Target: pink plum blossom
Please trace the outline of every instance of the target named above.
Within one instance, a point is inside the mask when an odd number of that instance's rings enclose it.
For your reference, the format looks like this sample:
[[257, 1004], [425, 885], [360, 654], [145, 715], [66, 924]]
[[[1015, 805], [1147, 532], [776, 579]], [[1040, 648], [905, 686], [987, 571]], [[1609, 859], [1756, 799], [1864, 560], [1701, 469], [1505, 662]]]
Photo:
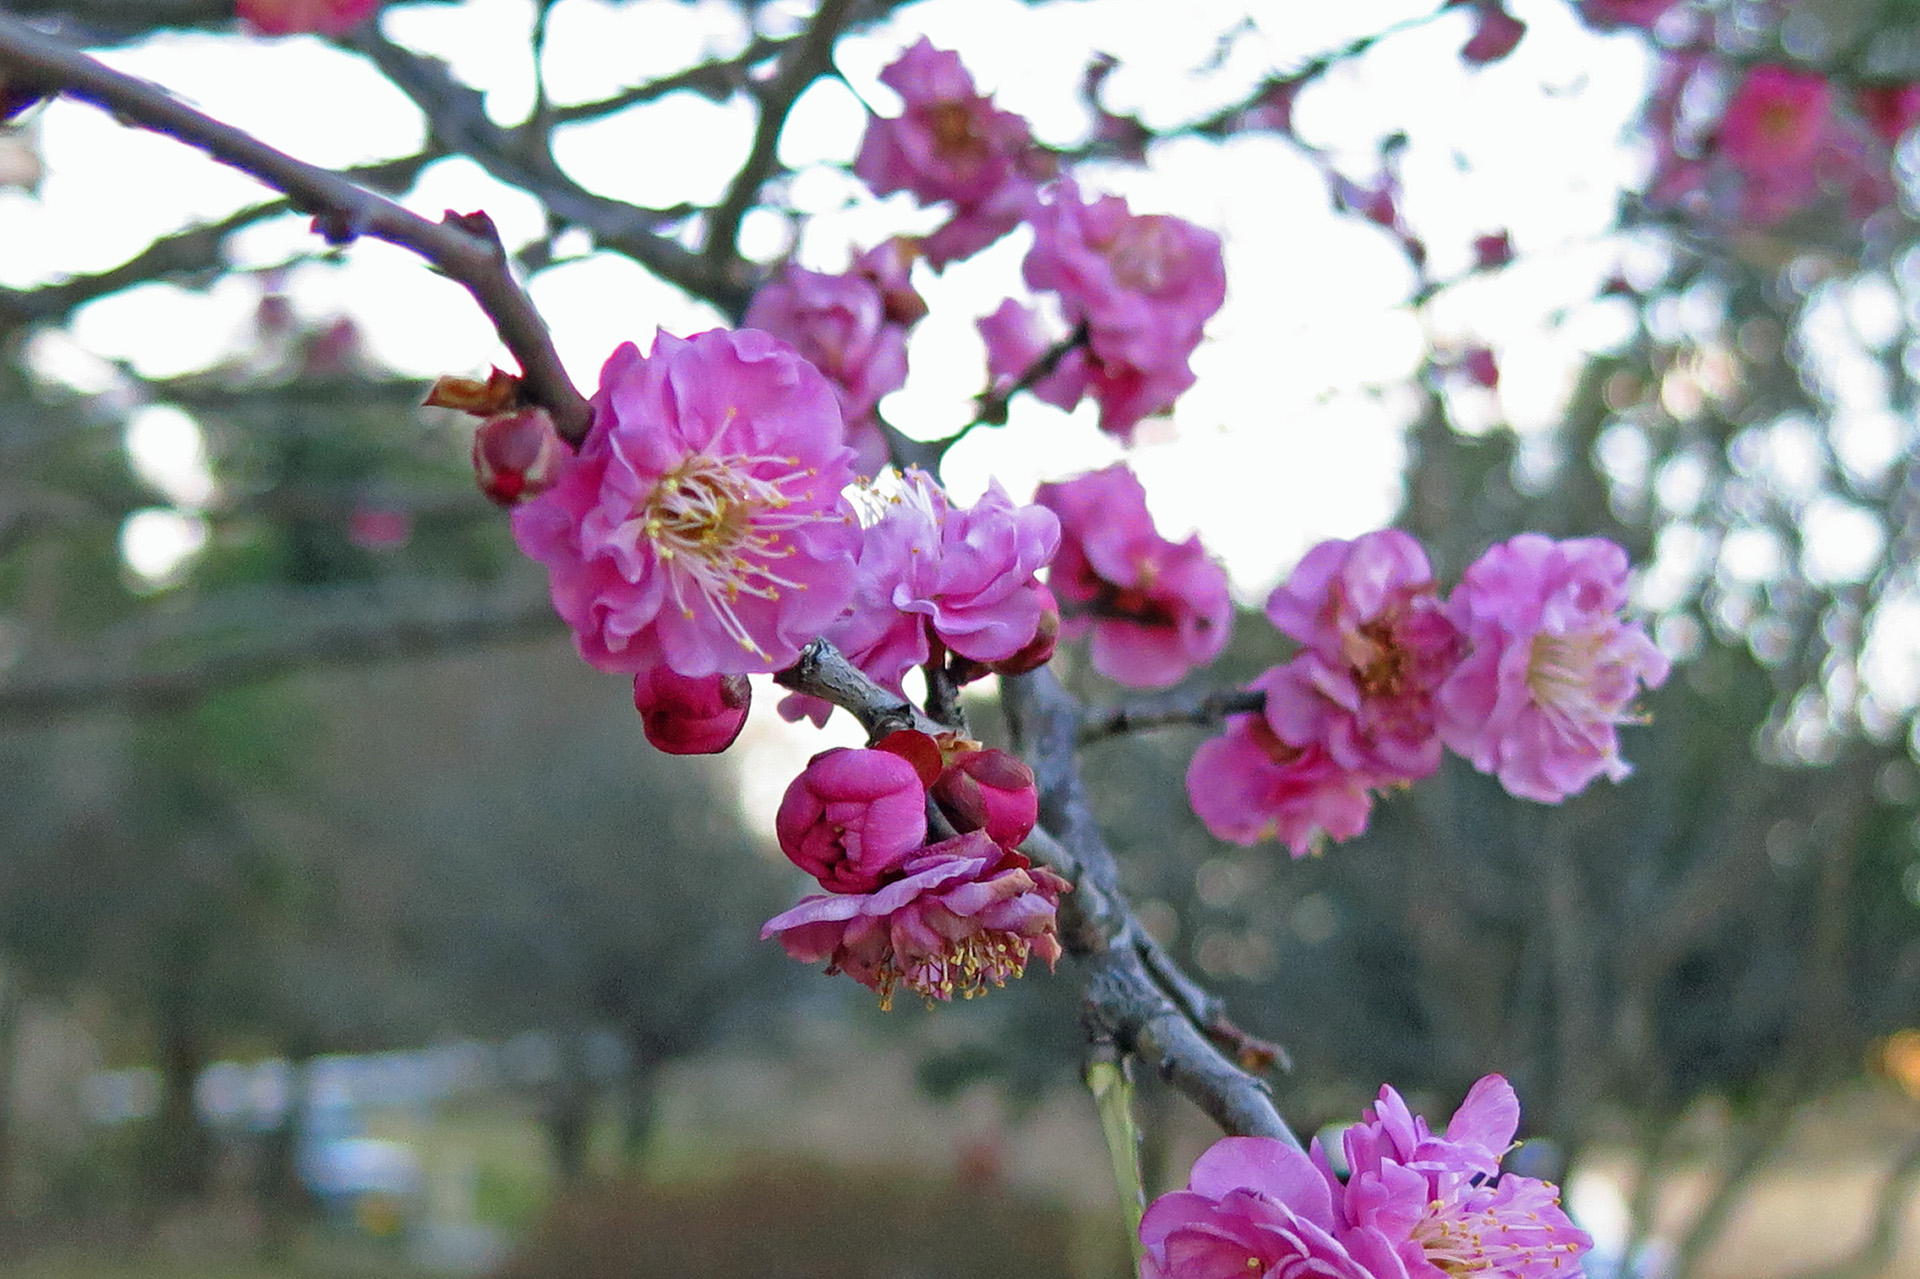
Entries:
[[1092, 631], [1091, 660], [1096, 670], [1115, 681], [1137, 687], [1163, 687], [1176, 683], [1196, 666], [1212, 661], [1224, 649], [1230, 634], [1233, 611], [1225, 570], [1208, 556], [1196, 535], [1178, 544], [1159, 536], [1147, 511], [1145, 490], [1124, 463], [1072, 479], [1040, 486], [1034, 499], [1060, 516], [1061, 542], [1048, 581], [1061, 606], [1062, 635], [1070, 638]]
[[883, 750], [836, 748], [816, 755], [788, 788], [776, 816], [777, 841], [790, 860], [834, 893], [866, 893], [880, 886], [923, 846], [927, 836], [926, 790], [911, 761]]
[[1432, 774], [1441, 760], [1435, 693], [1464, 656], [1464, 639], [1442, 609], [1426, 554], [1411, 536], [1390, 528], [1349, 541], [1331, 540], [1313, 547], [1269, 598], [1266, 613], [1277, 628], [1306, 647], [1291, 662], [1270, 671], [1253, 685], [1267, 693], [1265, 716], [1277, 737], [1293, 747], [1322, 746], [1339, 767], [1367, 777], [1375, 786], [1410, 781]]
[[683, 676], [662, 665], [634, 675], [634, 700], [647, 740], [665, 753], [683, 755], [720, 753], [731, 745], [743, 728], [751, 705], [751, 685], [744, 675]]
[[863, 474], [877, 475], [888, 463], [887, 443], [874, 414], [881, 398], [904, 385], [907, 376], [906, 329], [889, 318], [887, 299], [872, 276], [858, 270], [839, 275], [826, 275], [790, 265], [757, 291], [743, 319], [744, 327], [764, 330], [787, 342], [829, 380], [840, 399], [849, 437]]
[[935, 49], [924, 37], [881, 73], [881, 81], [899, 93], [905, 106], [900, 117], [870, 119], [853, 169], [878, 195], [907, 190], [924, 204], [952, 203], [954, 218], [921, 242], [922, 251], [936, 268], [974, 253], [1009, 232], [1025, 216], [1039, 181], [1050, 175], [1051, 162], [1035, 145], [1025, 119], [994, 107], [989, 96], [980, 95], [957, 53]]
[[1367, 776], [1344, 768], [1320, 744], [1297, 748], [1279, 739], [1261, 715], [1229, 715], [1224, 734], [1202, 743], [1193, 756], [1185, 781], [1193, 810], [1214, 837], [1247, 847], [1275, 837], [1297, 858], [1318, 851], [1328, 838], [1340, 842], [1364, 831], [1372, 805]]
[[854, 477], [837, 400], [829, 384], [788, 346], [761, 332], [713, 330], [685, 339], [660, 333], [649, 357], [627, 342], [610, 356], [592, 402], [594, 424], [555, 487], [513, 512], [514, 531], [522, 550], [548, 567], [554, 604], [587, 661], [602, 670], [635, 673], [663, 665], [683, 675], [767, 672], [783, 668], [840, 613], [849, 598], [858, 527], [840, 492]]
[[377, 11], [385, 0], [237, 0], [236, 13], [248, 29], [263, 35], [280, 35], [310, 33], [337, 36], [346, 34]]
[[[1466, 1273], [1496, 1274], [1506, 1279], [1572, 1279], [1582, 1274], [1578, 1258], [1593, 1246], [1591, 1238], [1571, 1223], [1550, 1183], [1499, 1172], [1499, 1165], [1517, 1130], [1520, 1110], [1511, 1086], [1496, 1074], [1478, 1080], [1440, 1137], [1433, 1134], [1422, 1117], [1412, 1115], [1394, 1088], [1382, 1087], [1378, 1102], [1342, 1138], [1350, 1174], [1336, 1201], [1343, 1241], [1362, 1254], [1390, 1249], [1409, 1279], [1448, 1279]], [[1313, 1155], [1324, 1170], [1327, 1162], [1316, 1141]]]
[[1640, 626], [1623, 620], [1629, 561], [1621, 547], [1603, 539], [1555, 540], [1530, 532], [1490, 548], [1467, 571], [1448, 602], [1449, 616], [1470, 641], [1470, 653], [1438, 693], [1443, 741], [1515, 795], [1552, 803], [1580, 790], [1602, 773], [1617, 781], [1631, 770], [1618, 754], [1617, 725], [1635, 721], [1633, 703], [1641, 687], [1657, 687], [1668, 675], [1669, 662]]
[[1038, 818], [1038, 796], [1034, 775], [1027, 765], [1007, 752], [991, 748], [983, 750], [965, 750], [952, 756], [928, 792], [957, 832], [983, 830], [1002, 848], [1014, 849], [1029, 836]]
[[810, 896], [763, 926], [762, 939], [777, 936], [790, 956], [808, 963], [827, 961], [829, 975], [842, 972], [879, 993], [883, 1009], [901, 984], [930, 1001], [973, 996], [1021, 975], [1035, 955], [1052, 967], [1062, 951], [1055, 931], [1058, 899], [1071, 885], [1048, 869], [1032, 866], [1024, 856], [1001, 849], [984, 831], [973, 831], [927, 846], [899, 868], [901, 876], [869, 893], [839, 893]]
[[1226, 294], [1221, 242], [1216, 235], [1173, 216], [1131, 214], [1124, 200], [1111, 195], [1085, 203], [1071, 178], [1060, 180], [1032, 216], [1036, 239], [1022, 268], [1029, 287], [1058, 293], [1068, 326], [1086, 330], [1086, 346], [1070, 354], [1054, 375], [1057, 396], [1079, 381], [1101, 406], [1101, 429], [1125, 437], [1142, 418], [1167, 411], [1194, 379], [1187, 362]]
[[1734, 92], [1721, 121], [1717, 148], [1738, 169], [1750, 175], [1806, 167], [1818, 147], [1831, 104], [1831, 86], [1822, 75], [1775, 64], [1753, 66]]
[[1141, 1279], [1390, 1279], [1353, 1256], [1339, 1237], [1340, 1224], [1335, 1207], [1339, 1191], [1303, 1152], [1276, 1138], [1226, 1137], [1214, 1143], [1193, 1165], [1187, 1189], [1160, 1196], [1144, 1212], [1139, 1231], [1144, 1251]]

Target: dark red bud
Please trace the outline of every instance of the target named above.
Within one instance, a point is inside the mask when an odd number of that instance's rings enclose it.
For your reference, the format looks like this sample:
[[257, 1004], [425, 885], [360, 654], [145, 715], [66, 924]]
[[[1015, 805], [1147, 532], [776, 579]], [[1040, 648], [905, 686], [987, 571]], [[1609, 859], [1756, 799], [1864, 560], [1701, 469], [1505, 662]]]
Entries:
[[544, 492], [557, 478], [572, 452], [559, 437], [549, 414], [544, 409], [530, 408], [491, 417], [476, 430], [471, 453], [480, 489], [491, 499], [502, 506], [511, 506]]
[[1000, 846], [1011, 850], [1029, 835], [1038, 817], [1038, 796], [1032, 771], [1014, 756], [995, 748], [958, 755], [928, 790], [933, 799], [958, 832], [982, 830]]
[[735, 674], [688, 677], [661, 666], [634, 676], [634, 701], [648, 741], [665, 753], [681, 755], [720, 753], [732, 744], [744, 726], [751, 703], [751, 686], [746, 676]]

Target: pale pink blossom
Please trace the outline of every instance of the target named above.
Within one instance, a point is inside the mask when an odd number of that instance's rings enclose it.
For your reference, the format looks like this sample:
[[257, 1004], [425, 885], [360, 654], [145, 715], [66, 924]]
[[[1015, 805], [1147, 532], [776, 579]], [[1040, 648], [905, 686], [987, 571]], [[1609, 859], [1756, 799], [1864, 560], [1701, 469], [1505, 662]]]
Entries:
[[905, 328], [889, 319], [887, 301], [875, 279], [859, 270], [835, 276], [813, 272], [790, 264], [757, 291], [743, 318], [743, 327], [765, 331], [788, 343], [830, 381], [838, 396], [861, 473], [876, 476], [888, 463], [888, 447], [875, 415], [880, 399], [904, 385], [908, 373]]
[[835, 748], [816, 755], [790, 785], [777, 812], [775, 827], [779, 844], [790, 860], [834, 893], [865, 893], [879, 887], [922, 847], [927, 837], [926, 790], [912, 763], [898, 755], [880, 750]]
[[344, 35], [379, 10], [384, 0], [237, 0], [235, 12], [248, 29], [263, 35], [311, 33], [335, 36]]
[[921, 242], [922, 251], [936, 268], [973, 253], [1011, 230], [1024, 216], [1040, 180], [1049, 175], [1050, 162], [1036, 147], [1025, 119], [994, 107], [990, 96], [981, 95], [956, 53], [935, 49], [924, 37], [881, 73], [881, 80], [901, 95], [904, 106], [898, 118], [871, 118], [854, 164], [855, 171], [878, 195], [907, 190], [924, 204], [952, 203], [954, 219]]
[[1367, 777], [1339, 765], [1322, 746], [1294, 747], [1280, 740], [1260, 715], [1229, 715], [1224, 733], [1199, 745], [1185, 777], [1189, 799], [1195, 813], [1214, 837], [1247, 847], [1275, 837], [1297, 858], [1319, 851], [1327, 840], [1343, 841], [1364, 831], [1372, 805]]
[[1144, 488], [1124, 463], [1072, 479], [1040, 486], [1034, 500], [1059, 515], [1062, 539], [1048, 581], [1061, 607], [1062, 635], [1071, 638], [1091, 632], [1091, 659], [1095, 669], [1112, 680], [1137, 687], [1167, 687], [1220, 654], [1230, 637], [1233, 609], [1225, 570], [1209, 557], [1196, 535], [1179, 544], [1159, 536], [1147, 509]]
[[1166, 412], [1193, 380], [1188, 361], [1225, 296], [1224, 265], [1219, 237], [1182, 219], [1164, 215], [1133, 215], [1122, 198], [1107, 195], [1087, 204], [1070, 178], [1059, 181], [1032, 216], [1036, 239], [1022, 269], [1029, 287], [1056, 292], [1069, 329], [1085, 328], [1086, 344], [1063, 361], [1055, 376], [1057, 396], [1078, 382], [1100, 404], [1102, 430], [1125, 436], [1144, 417]]
[[593, 400], [593, 424], [579, 452], [551, 490], [513, 512], [514, 531], [522, 550], [548, 567], [554, 604], [587, 661], [603, 670], [634, 673], [663, 665], [683, 675], [767, 672], [785, 667], [840, 614], [849, 597], [858, 526], [840, 493], [854, 478], [837, 399], [827, 381], [788, 346], [761, 332], [713, 330], [684, 340], [661, 332], [649, 357], [627, 342], [609, 357]]
[[1187, 1189], [1160, 1196], [1144, 1212], [1139, 1232], [1144, 1251], [1141, 1279], [1401, 1279], [1372, 1269], [1350, 1253], [1340, 1238], [1336, 1204], [1340, 1186], [1328, 1180], [1307, 1156], [1286, 1142], [1264, 1137], [1228, 1137], [1217, 1141], [1194, 1162]]
[[1315, 545], [1269, 598], [1266, 614], [1276, 627], [1305, 647], [1292, 661], [1265, 674], [1252, 686], [1266, 693], [1265, 717], [1276, 735], [1292, 747], [1322, 746], [1340, 768], [1365, 776], [1376, 786], [1415, 780], [1433, 773], [1441, 757], [1436, 692], [1465, 654], [1463, 638], [1442, 609], [1425, 552], [1411, 536], [1392, 529]]
[[790, 956], [808, 963], [827, 961], [829, 974], [844, 973], [879, 993], [882, 1007], [889, 1007], [895, 989], [902, 985], [928, 1000], [970, 997], [1021, 975], [1034, 956], [1053, 966], [1062, 951], [1055, 931], [1058, 897], [1071, 886], [1055, 874], [999, 847], [984, 831], [972, 831], [927, 847], [900, 867], [900, 877], [869, 893], [812, 895], [763, 926], [762, 939], [777, 936]]
[[683, 676], [662, 665], [634, 675], [634, 700], [647, 740], [663, 752], [680, 755], [721, 753], [731, 745], [743, 728], [751, 705], [751, 685], [744, 675]]
[[1640, 626], [1622, 619], [1627, 602], [1628, 559], [1621, 547], [1603, 539], [1554, 540], [1531, 532], [1492, 547], [1469, 568], [1447, 604], [1451, 619], [1469, 639], [1470, 653], [1439, 691], [1442, 740], [1481, 771], [1495, 775], [1511, 794], [1556, 803], [1604, 774], [1617, 781], [1631, 770], [1618, 754], [1617, 726], [1638, 719], [1632, 705], [1642, 687], [1657, 687], [1668, 675], [1669, 662]]

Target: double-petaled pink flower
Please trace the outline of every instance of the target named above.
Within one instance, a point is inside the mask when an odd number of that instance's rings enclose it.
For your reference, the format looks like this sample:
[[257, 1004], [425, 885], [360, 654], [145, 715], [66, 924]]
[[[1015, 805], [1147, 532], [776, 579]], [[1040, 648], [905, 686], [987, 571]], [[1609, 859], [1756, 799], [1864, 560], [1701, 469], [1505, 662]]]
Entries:
[[1341, 766], [1321, 744], [1296, 747], [1280, 739], [1260, 714], [1229, 715], [1224, 733], [1201, 744], [1192, 758], [1185, 782], [1193, 810], [1214, 837], [1248, 847], [1274, 837], [1297, 858], [1318, 851], [1326, 841], [1350, 839], [1365, 829], [1372, 805], [1368, 776]]
[[1465, 655], [1463, 638], [1442, 607], [1425, 552], [1413, 538], [1397, 530], [1382, 530], [1350, 541], [1330, 540], [1312, 548], [1269, 599], [1266, 612], [1275, 627], [1304, 646], [1300, 654], [1254, 683], [1266, 693], [1265, 716], [1278, 739], [1296, 748], [1321, 746], [1336, 764], [1380, 787], [1431, 775], [1441, 760], [1435, 694]]
[[1062, 539], [1048, 580], [1061, 608], [1062, 634], [1069, 639], [1091, 631], [1091, 660], [1096, 670], [1118, 682], [1137, 687], [1163, 687], [1177, 682], [1196, 666], [1212, 661], [1224, 648], [1230, 635], [1233, 608], [1225, 570], [1208, 556], [1196, 535], [1179, 544], [1160, 537], [1147, 510], [1144, 488], [1123, 463], [1069, 481], [1040, 485], [1034, 500], [1059, 515]]
[[1083, 202], [1076, 184], [1069, 178], [1057, 182], [1031, 216], [1036, 238], [1022, 268], [1028, 286], [1057, 293], [1068, 327], [1087, 331], [1085, 345], [1070, 352], [1048, 380], [1046, 398], [1069, 408], [1083, 391], [1101, 406], [1101, 429], [1124, 436], [1143, 418], [1167, 411], [1194, 379], [1188, 361], [1225, 296], [1225, 273], [1219, 237], [1176, 216], [1131, 214], [1124, 200], [1114, 195]]
[[1621, 547], [1603, 539], [1556, 540], [1529, 532], [1492, 547], [1470, 567], [1448, 601], [1449, 616], [1471, 643], [1470, 653], [1439, 690], [1440, 728], [1445, 743], [1518, 796], [1553, 803], [1579, 791], [1602, 773], [1617, 781], [1631, 771], [1618, 752], [1617, 725], [1635, 721], [1633, 704], [1642, 687], [1654, 688], [1666, 679], [1670, 663], [1639, 625], [1626, 621], [1628, 559]]
[[1351, 1173], [1342, 1183], [1316, 1140], [1311, 1156], [1275, 1138], [1223, 1138], [1196, 1160], [1187, 1189], [1162, 1196], [1142, 1216], [1143, 1279], [1305, 1279], [1464, 1279], [1577, 1279], [1592, 1239], [1570, 1223], [1550, 1183], [1497, 1173], [1500, 1159], [1517, 1129], [1518, 1107], [1510, 1087], [1497, 1075], [1478, 1082], [1442, 1137], [1434, 1137], [1391, 1088], [1382, 1088], [1379, 1104], [1344, 1138]]
[[1070, 886], [1058, 876], [997, 845], [985, 831], [973, 831], [925, 847], [899, 868], [899, 877], [868, 893], [834, 893], [810, 896], [763, 926], [762, 938], [777, 937], [790, 956], [807, 963], [827, 961], [829, 974], [842, 972], [878, 992], [884, 1009], [900, 985], [929, 1000], [971, 997], [1021, 975], [1034, 956], [1053, 966], [1061, 951], [1055, 928], [1058, 899]]
[[548, 566], [554, 603], [587, 661], [603, 670], [637, 673], [661, 666], [688, 676], [775, 671], [787, 665], [838, 616], [849, 598], [858, 524], [840, 493], [854, 478], [837, 398], [826, 380], [788, 346], [761, 332], [715, 330], [684, 339], [661, 333], [646, 358], [629, 342], [609, 357], [593, 400], [593, 424], [578, 454], [549, 491], [513, 512], [515, 535], [524, 552]]
[[921, 241], [921, 249], [936, 269], [988, 246], [1018, 224], [1032, 203], [1039, 182], [1050, 175], [1052, 160], [1037, 148], [1024, 118], [995, 107], [990, 96], [981, 95], [956, 53], [936, 49], [924, 37], [881, 73], [881, 81], [899, 93], [905, 106], [898, 118], [871, 118], [854, 164], [855, 172], [879, 195], [906, 190], [924, 204], [951, 203], [953, 219]]

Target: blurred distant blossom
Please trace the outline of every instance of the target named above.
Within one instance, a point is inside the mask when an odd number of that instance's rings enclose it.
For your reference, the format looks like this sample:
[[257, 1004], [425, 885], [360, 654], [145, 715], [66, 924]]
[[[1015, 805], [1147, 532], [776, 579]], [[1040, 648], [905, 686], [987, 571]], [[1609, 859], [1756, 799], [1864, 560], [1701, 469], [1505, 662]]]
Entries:
[[1265, 716], [1276, 737], [1293, 747], [1320, 745], [1338, 765], [1381, 785], [1416, 780], [1436, 770], [1441, 754], [1435, 694], [1465, 654], [1463, 638], [1443, 610], [1424, 549], [1405, 532], [1384, 529], [1350, 541], [1331, 540], [1314, 547], [1269, 599], [1266, 613], [1277, 628], [1305, 646], [1301, 653], [1254, 684], [1266, 692]]
[[1895, 146], [1920, 120], [1920, 83], [1904, 83], [1860, 86], [1855, 90], [1854, 97], [1856, 107], [1875, 135], [1889, 146]]
[[344, 35], [379, 10], [384, 0], [237, 0], [236, 13], [246, 27], [262, 35], [310, 33], [334, 36]]
[[1639, 625], [1626, 621], [1628, 559], [1621, 547], [1603, 539], [1554, 540], [1531, 532], [1492, 547], [1470, 567], [1448, 601], [1448, 614], [1472, 644], [1470, 653], [1439, 691], [1442, 736], [1447, 745], [1520, 797], [1555, 803], [1580, 790], [1601, 774], [1618, 781], [1631, 771], [1618, 752], [1617, 726], [1637, 719], [1633, 704], [1642, 687], [1656, 687], [1666, 679], [1670, 663]]
[[1135, 687], [1165, 687], [1218, 656], [1230, 637], [1233, 609], [1225, 570], [1207, 554], [1196, 535], [1178, 544], [1165, 539], [1155, 530], [1140, 481], [1124, 463], [1066, 481], [1040, 485], [1034, 500], [1059, 515], [1062, 539], [1048, 581], [1061, 606], [1062, 634], [1069, 638], [1091, 632], [1091, 661], [1101, 675]]
[[554, 604], [588, 662], [603, 670], [636, 673], [661, 665], [687, 676], [778, 671], [838, 616], [850, 595], [858, 526], [840, 493], [854, 478], [837, 399], [829, 384], [788, 346], [762, 332], [712, 330], [687, 339], [660, 333], [648, 357], [626, 342], [609, 357], [593, 400], [593, 427], [554, 487], [514, 511], [514, 532], [523, 551], [548, 567]]
[[751, 705], [751, 685], [744, 675], [683, 676], [662, 665], [635, 675], [634, 700], [647, 740], [662, 752], [681, 755], [718, 753], [728, 748], [742, 731]]
[[1832, 100], [1832, 89], [1823, 75], [1775, 64], [1763, 64], [1750, 69], [1733, 93], [1721, 121], [1717, 147], [1740, 171], [1750, 174], [1807, 165], [1818, 147]]
[[1327, 840], [1348, 840], [1365, 829], [1372, 805], [1367, 776], [1342, 766], [1319, 744], [1295, 747], [1280, 739], [1260, 714], [1229, 715], [1224, 733], [1201, 744], [1192, 758], [1185, 783], [1193, 810], [1214, 837], [1247, 847], [1274, 837], [1298, 858], [1318, 851]]
[[1623, 26], [1650, 28], [1669, 10], [1675, 6], [1678, 0], [1581, 0], [1580, 9], [1582, 14], [1590, 23], [1604, 28]]
[[1517, 47], [1526, 30], [1526, 24], [1513, 16], [1499, 0], [1483, 0], [1475, 5], [1475, 28], [1461, 51], [1462, 58], [1471, 64], [1482, 65], [1504, 59]]
[[937, 49], [923, 37], [881, 73], [880, 80], [901, 95], [905, 107], [897, 118], [871, 118], [854, 163], [855, 171], [878, 195], [907, 190], [924, 204], [951, 203], [954, 218], [920, 242], [923, 252], [936, 268], [971, 254], [1000, 238], [1022, 220], [1040, 182], [1051, 176], [1052, 160], [1035, 145], [1027, 122], [1018, 115], [994, 107], [990, 96], [980, 95], [957, 53]]
[[777, 937], [790, 955], [806, 963], [827, 961], [829, 974], [844, 973], [879, 993], [883, 1009], [901, 985], [930, 1001], [973, 996], [1021, 975], [1035, 956], [1052, 967], [1062, 951], [1055, 929], [1058, 900], [1071, 886], [1058, 875], [996, 845], [986, 832], [976, 830], [926, 847], [899, 868], [902, 876], [869, 893], [838, 893], [810, 896], [763, 926], [762, 938]]

